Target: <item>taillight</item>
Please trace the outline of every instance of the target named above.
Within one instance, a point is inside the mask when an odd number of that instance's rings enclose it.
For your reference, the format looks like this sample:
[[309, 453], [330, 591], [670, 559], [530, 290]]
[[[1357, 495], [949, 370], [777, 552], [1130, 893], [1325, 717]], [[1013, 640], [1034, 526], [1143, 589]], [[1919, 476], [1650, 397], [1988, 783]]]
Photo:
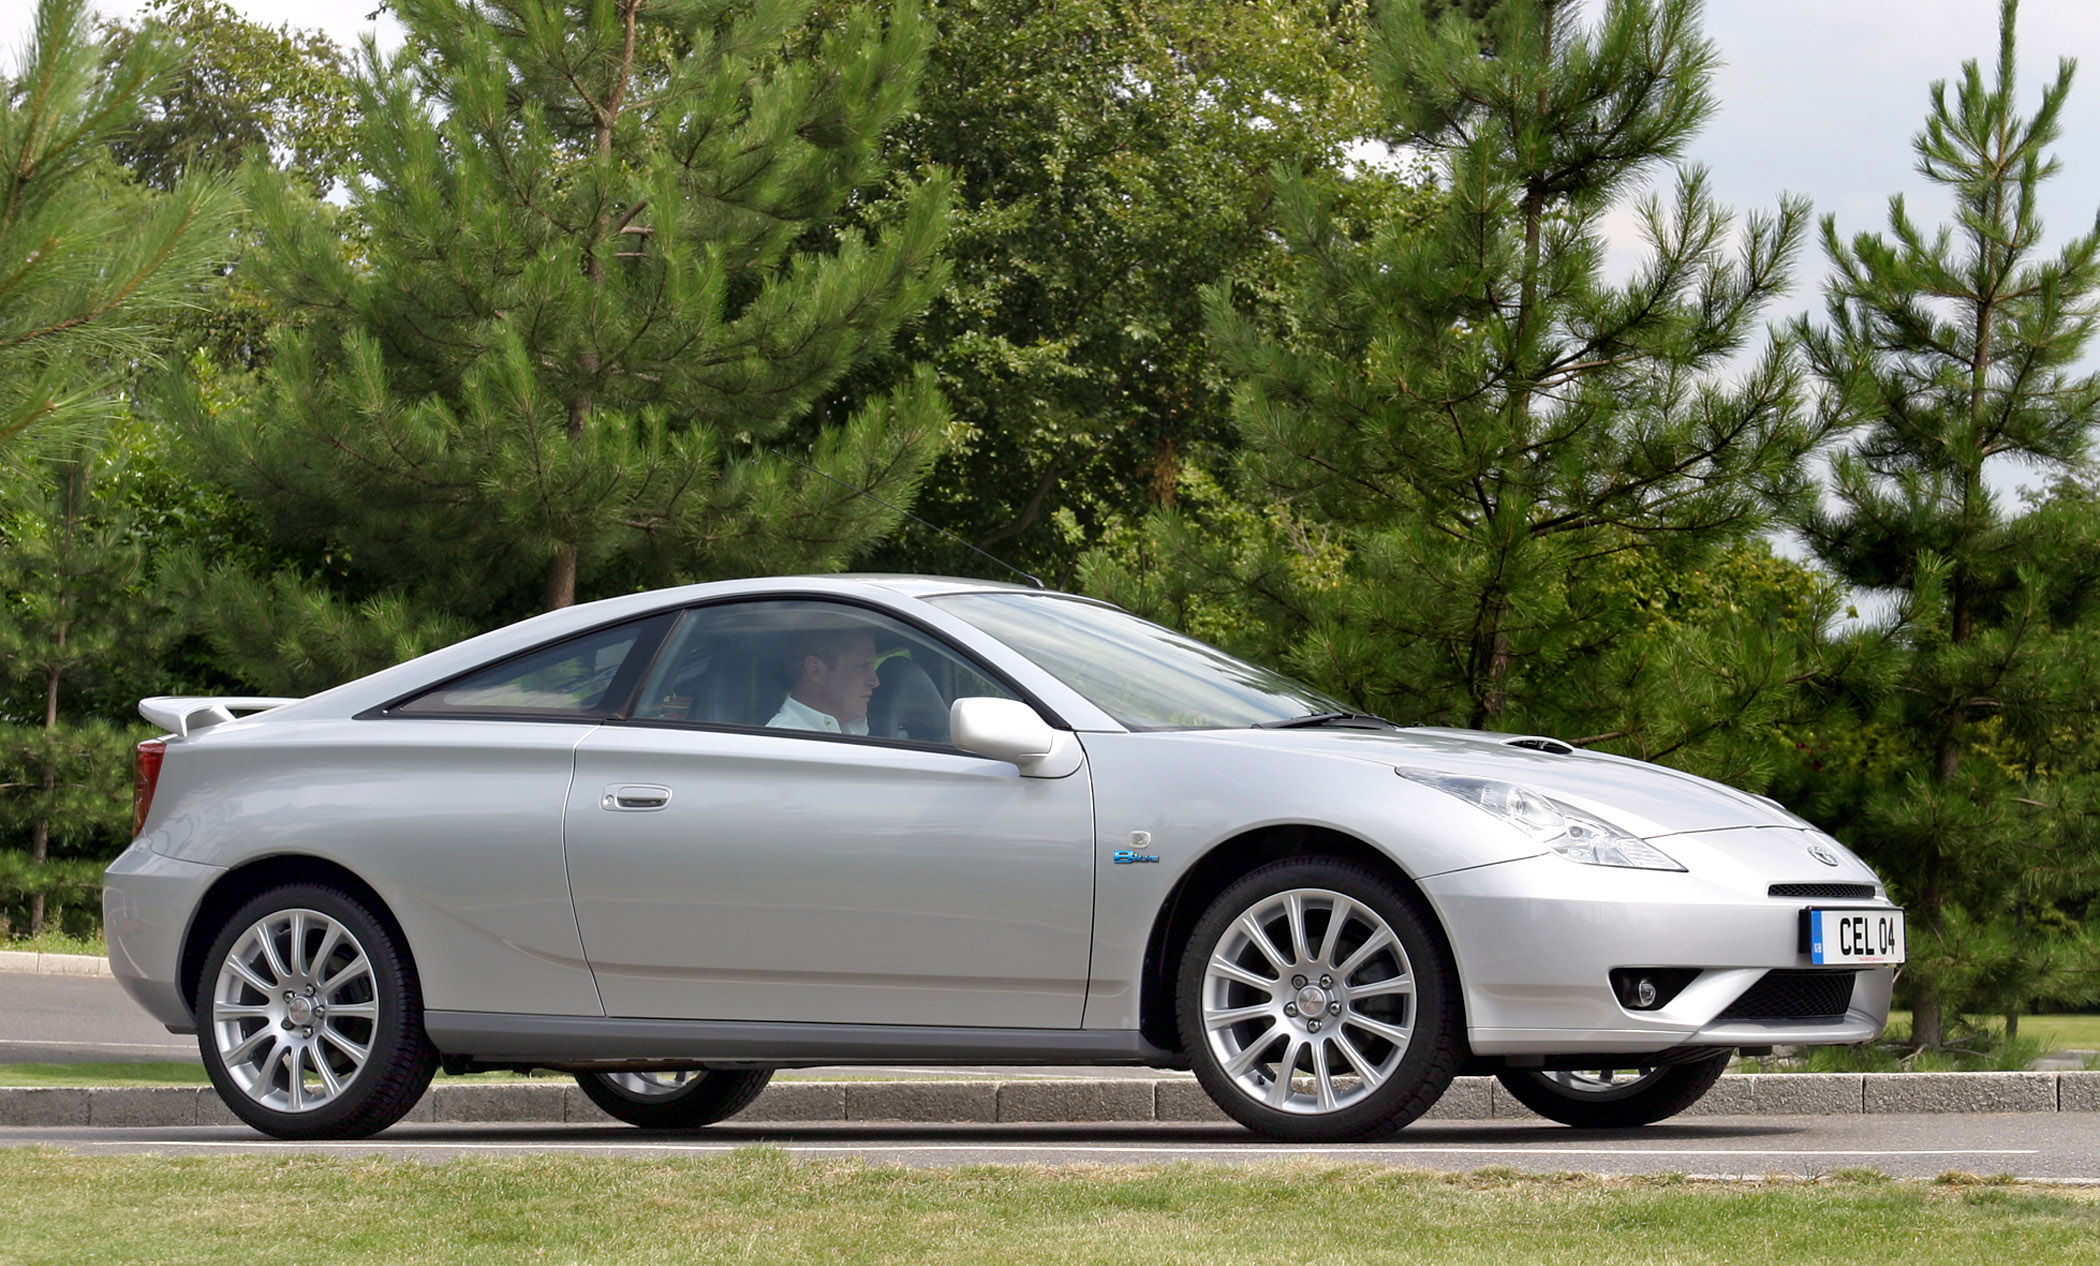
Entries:
[[141, 833], [150, 810], [165, 751], [165, 740], [155, 739], [138, 742], [136, 750], [134, 794], [134, 837]]

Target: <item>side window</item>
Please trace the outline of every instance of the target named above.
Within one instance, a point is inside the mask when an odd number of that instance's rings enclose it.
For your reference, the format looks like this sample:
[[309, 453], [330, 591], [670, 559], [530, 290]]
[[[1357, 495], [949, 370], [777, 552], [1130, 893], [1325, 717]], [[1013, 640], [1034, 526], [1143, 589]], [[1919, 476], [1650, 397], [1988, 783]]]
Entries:
[[755, 601], [689, 609], [669, 637], [640, 694], [633, 719], [833, 733], [948, 744], [949, 704], [963, 696], [1013, 697], [1011, 692], [941, 643], [906, 624], [865, 608], [821, 601]]
[[558, 718], [599, 718], [626, 701], [621, 671], [652, 621], [639, 621], [593, 632], [518, 656], [458, 678], [390, 709], [396, 715], [498, 714]]

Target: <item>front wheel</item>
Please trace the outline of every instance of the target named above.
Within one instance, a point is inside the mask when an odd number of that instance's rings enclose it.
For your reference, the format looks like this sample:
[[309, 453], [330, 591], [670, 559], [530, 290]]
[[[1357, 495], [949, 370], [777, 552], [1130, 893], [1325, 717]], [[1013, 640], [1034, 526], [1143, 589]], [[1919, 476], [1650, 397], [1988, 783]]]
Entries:
[[577, 1073], [576, 1080], [587, 1097], [608, 1115], [633, 1126], [655, 1129], [693, 1129], [713, 1124], [742, 1110], [757, 1098], [772, 1078], [772, 1069], [750, 1070], [681, 1070], [666, 1072]]
[[1555, 1071], [1509, 1071], [1498, 1074], [1498, 1079], [1519, 1101], [1546, 1118], [1578, 1128], [1632, 1128], [1654, 1123], [1687, 1110], [1712, 1088], [1732, 1060], [1732, 1052], [1723, 1051], [1705, 1059], [1672, 1065], [1641, 1068]]
[[1457, 1068], [1461, 1019], [1453, 966], [1427, 915], [1415, 900], [1369, 869], [1335, 859], [1301, 858], [1276, 862], [1250, 873], [1220, 895], [1199, 921], [1186, 948], [1177, 1000], [1182, 1041], [1200, 1083], [1225, 1112], [1259, 1133], [1296, 1142], [1348, 1142], [1379, 1138], [1398, 1130], [1432, 1106], [1447, 1088]]
[[275, 888], [251, 899], [224, 925], [205, 961], [197, 1007], [200, 1054], [212, 1083], [233, 1114], [263, 1133], [286, 1139], [356, 1138], [376, 1133], [406, 1115], [427, 1088], [439, 1058], [423, 1030], [419, 982], [396, 933], [358, 898], [328, 885], [298, 884]]

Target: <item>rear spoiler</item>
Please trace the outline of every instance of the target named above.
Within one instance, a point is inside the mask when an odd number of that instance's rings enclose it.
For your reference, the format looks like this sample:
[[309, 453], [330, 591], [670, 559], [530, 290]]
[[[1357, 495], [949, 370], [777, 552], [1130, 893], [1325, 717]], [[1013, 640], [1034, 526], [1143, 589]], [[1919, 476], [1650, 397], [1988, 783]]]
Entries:
[[299, 702], [297, 698], [275, 697], [152, 697], [139, 701], [138, 710], [142, 717], [173, 732], [177, 737], [187, 737], [191, 732], [233, 720], [235, 713], [261, 711]]

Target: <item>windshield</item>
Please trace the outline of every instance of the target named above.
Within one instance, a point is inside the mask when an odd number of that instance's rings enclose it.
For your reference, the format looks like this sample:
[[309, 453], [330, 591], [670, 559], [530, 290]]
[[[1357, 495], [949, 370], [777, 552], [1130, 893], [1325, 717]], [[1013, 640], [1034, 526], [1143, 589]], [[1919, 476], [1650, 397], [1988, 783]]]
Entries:
[[929, 600], [1015, 649], [1129, 729], [1238, 728], [1316, 714], [1348, 711], [1344, 705], [1277, 673], [1242, 661], [1210, 646], [1114, 608], [1065, 597], [1002, 592], [952, 595]]

